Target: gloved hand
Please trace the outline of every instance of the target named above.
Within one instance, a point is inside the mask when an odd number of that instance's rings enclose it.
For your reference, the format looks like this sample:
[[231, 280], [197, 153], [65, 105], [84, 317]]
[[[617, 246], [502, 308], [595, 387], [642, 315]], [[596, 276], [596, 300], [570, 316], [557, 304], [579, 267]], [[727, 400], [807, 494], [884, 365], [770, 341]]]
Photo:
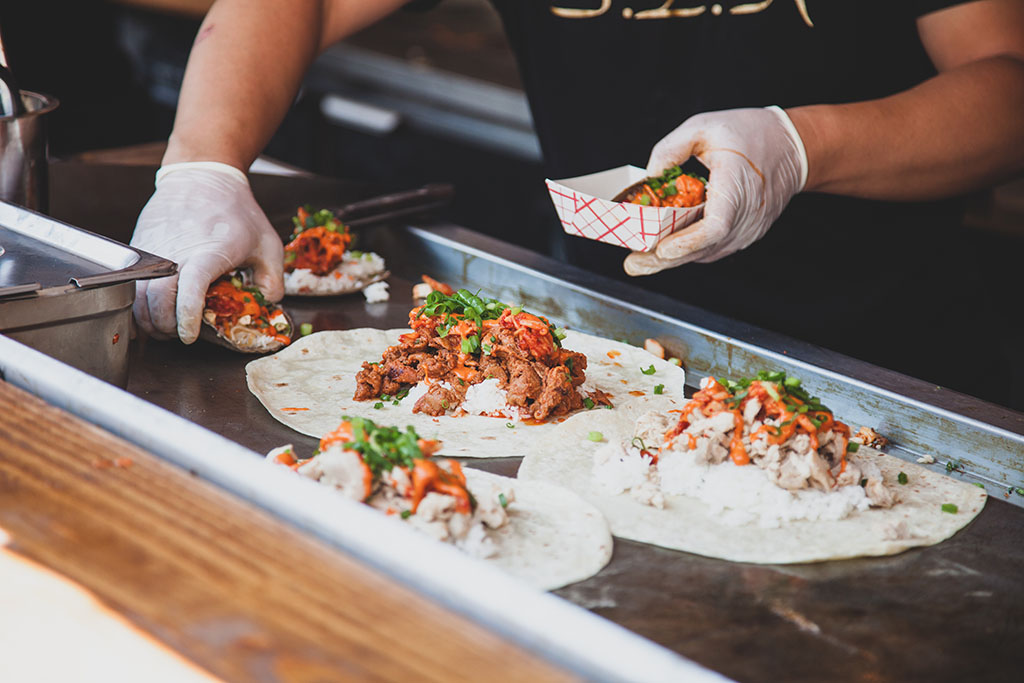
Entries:
[[186, 344], [194, 343], [199, 333], [207, 288], [215, 279], [234, 268], [253, 267], [255, 284], [270, 301], [277, 301], [283, 297], [283, 243], [254, 199], [244, 172], [231, 166], [214, 162], [191, 162], [164, 167], [157, 173], [156, 190], [140, 214], [131, 243], [135, 247], [174, 261], [178, 264], [178, 273], [172, 277], [137, 282], [134, 312], [137, 323], [149, 334], [160, 337], [177, 335]]
[[803, 190], [807, 177], [807, 158], [802, 140], [786, 113], [777, 107], [728, 110], [695, 115], [658, 142], [653, 149], [648, 164], [648, 175], [660, 175], [663, 170], [695, 156], [709, 169], [706, 202], [702, 219], [660, 241], [654, 252], [630, 254], [623, 265], [629, 275], [646, 275], [689, 262], [712, 262], [745, 248], [763, 236], [794, 195]]

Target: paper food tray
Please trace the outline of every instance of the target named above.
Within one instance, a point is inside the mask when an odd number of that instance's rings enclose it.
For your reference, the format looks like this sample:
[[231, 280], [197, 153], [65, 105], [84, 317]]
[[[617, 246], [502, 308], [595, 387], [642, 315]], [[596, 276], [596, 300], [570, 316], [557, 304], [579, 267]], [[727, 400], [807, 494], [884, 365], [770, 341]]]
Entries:
[[558, 180], [547, 179], [546, 183], [554, 206], [565, 231], [570, 234], [625, 247], [631, 250], [645, 252], [653, 250], [659, 241], [676, 230], [691, 224], [701, 216], [703, 204], [688, 208], [656, 207], [611, 201], [625, 188], [647, 177], [646, 170], [633, 166], [624, 166], [574, 178]]

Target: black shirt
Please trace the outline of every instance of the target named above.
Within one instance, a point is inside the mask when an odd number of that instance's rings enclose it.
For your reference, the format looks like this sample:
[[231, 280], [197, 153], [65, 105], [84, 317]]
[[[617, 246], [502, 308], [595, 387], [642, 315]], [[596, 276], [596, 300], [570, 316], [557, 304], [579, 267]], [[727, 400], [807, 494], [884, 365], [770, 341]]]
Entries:
[[[631, 163], [644, 167], [652, 145], [694, 113], [741, 107], [843, 103], [879, 98], [908, 89], [936, 74], [916, 32], [918, 16], [958, 3], [950, 0], [776, 0], [703, 4], [697, 0], [491, 0], [501, 16], [521, 69], [550, 178], [563, 178]], [[978, 366], [957, 374], [951, 359], [968, 345], [984, 356], [986, 340], [970, 333], [980, 329], [973, 321], [981, 307], [971, 288], [977, 280], [963, 260], [967, 247], [960, 232], [961, 202], [893, 203], [811, 194], [798, 195], [763, 239], [743, 251], [712, 264], [690, 264], [633, 282], [708, 309], [913, 375], [980, 395], [988, 391], [976, 381], [983, 372]], [[566, 238], [570, 261], [619, 278], [625, 250], [577, 238]]]

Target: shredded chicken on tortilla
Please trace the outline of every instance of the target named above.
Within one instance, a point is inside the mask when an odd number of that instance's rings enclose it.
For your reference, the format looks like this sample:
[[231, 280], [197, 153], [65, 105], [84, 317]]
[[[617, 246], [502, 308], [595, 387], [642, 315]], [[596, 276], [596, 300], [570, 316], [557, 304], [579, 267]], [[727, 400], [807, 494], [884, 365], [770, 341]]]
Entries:
[[673, 425], [670, 417], [655, 413], [644, 416], [638, 423], [634, 443], [639, 443], [654, 465], [666, 450], [693, 455], [697, 463], [715, 465], [731, 460], [737, 466], [754, 465], [764, 470], [773, 484], [790, 491], [812, 488], [827, 492], [838, 487], [861, 484], [872, 507], [891, 507], [895, 502], [893, 494], [884, 484], [878, 471], [864, 471], [846, 458], [847, 452], [857, 451], [857, 443], [851, 443], [849, 426], [834, 419], [832, 412], [800, 387], [799, 380], [780, 373], [761, 372], [757, 378], [735, 382], [708, 377], [702, 381], [701, 388], [678, 414]]
[[501, 528], [510, 522], [506, 507], [516, 499], [511, 489], [470, 492], [460, 465], [455, 460], [434, 460], [431, 456], [440, 448], [437, 441], [421, 439], [410, 426], [404, 431], [377, 425], [370, 420], [345, 417], [337, 429], [321, 439], [318, 452], [311, 458], [297, 460], [290, 445], [268, 453], [268, 460], [276, 464], [287, 466], [303, 475], [334, 488], [347, 497], [365, 503], [390, 515], [396, 515], [437, 540], [453, 544], [475, 557], [492, 557], [496, 552], [496, 546], [488, 536], [488, 530]]

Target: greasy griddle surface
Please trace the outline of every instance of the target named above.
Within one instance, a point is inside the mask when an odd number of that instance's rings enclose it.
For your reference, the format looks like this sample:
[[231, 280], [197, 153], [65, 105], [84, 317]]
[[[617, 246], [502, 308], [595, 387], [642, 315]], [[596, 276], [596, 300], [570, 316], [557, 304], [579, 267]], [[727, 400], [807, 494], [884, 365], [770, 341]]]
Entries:
[[[742, 681], [974, 681], [1015, 679], [1024, 665], [1024, 589], [1024, 509], [991, 498], [983, 511], [969, 526], [945, 543], [887, 558], [852, 560], [800, 566], [762, 566], [730, 563], [617, 539], [612, 562], [595, 577], [556, 593], [713, 669]], [[310, 453], [315, 441], [288, 429], [272, 418], [246, 389], [244, 367], [249, 358], [203, 342], [193, 346], [139, 339], [133, 342], [129, 391], [259, 452], [289, 442]], [[126, 241], [139, 211], [152, 191], [153, 168], [66, 163], [51, 165], [54, 216]], [[392, 302], [367, 306], [361, 294], [321, 299], [286, 299], [297, 324], [310, 321], [317, 330], [367, 326], [385, 328], [406, 323], [412, 282], [420, 273], [390, 258]], [[368, 196], [366, 188], [335, 180], [256, 177], [253, 184], [258, 199], [283, 234], [288, 228], [287, 217], [298, 200], [318, 204], [341, 203]], [[514, 475], [519, 459], [476, 461], [475, 467]], [[399, 254], [402, 244], [392, 244], [382, 254]]]
[[[805, 680], [995, 680], [1024, 665], [1020, 572], [1024, 565], [1024, 510], [991, 498], [981, 516], [947, 543], [890, 557], [794, 566], [762, 566], [731, 563], [617, 539], [613, 560], [599, 575], [556, 593], [717, 671], [744, 681]], [[244, 365], [252, 358], [201, 342], [189, 348], [175, 342], [135, 340], [128, 390], [261, 453], [288, 442], [309, 454], [316, 440], [294, 432], [272, 418], [246, 387]], [[361, 294], [317, 299], [287, 298], [284, 303], [298, 324], [312, 322], [315, 330], [401, 326], [407, 321], [412, 279], [391, 276], [392, 300], [385, 304], [367, 304]], [[518, 458], [472, 461], [475, 467], [514, 476]]]

